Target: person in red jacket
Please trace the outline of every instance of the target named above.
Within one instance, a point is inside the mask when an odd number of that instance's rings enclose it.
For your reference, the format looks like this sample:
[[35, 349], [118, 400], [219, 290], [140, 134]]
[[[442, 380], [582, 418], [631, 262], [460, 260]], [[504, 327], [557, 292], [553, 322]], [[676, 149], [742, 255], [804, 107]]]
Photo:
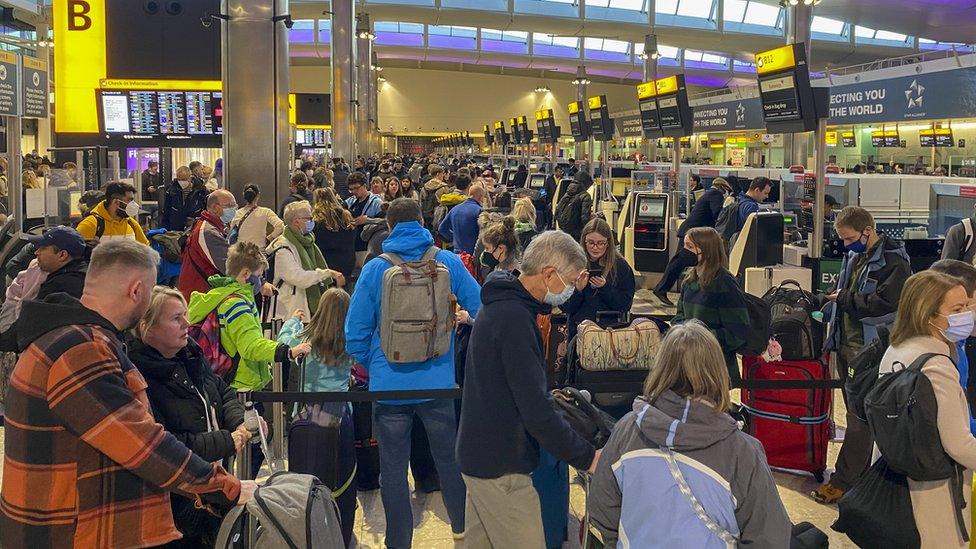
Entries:
[[227, 190], [216, 190], [208, 196], [205, 210], [192, 228], [182, 255], [182, 265], [177, 287], [188, 301], [193, 290], [205, 293], [211, 289], [207, 279], [211, 276], [224, 273], [229, 246], [228, 239], [228, 225], [235, 215], [237, 210], [236, 198]]

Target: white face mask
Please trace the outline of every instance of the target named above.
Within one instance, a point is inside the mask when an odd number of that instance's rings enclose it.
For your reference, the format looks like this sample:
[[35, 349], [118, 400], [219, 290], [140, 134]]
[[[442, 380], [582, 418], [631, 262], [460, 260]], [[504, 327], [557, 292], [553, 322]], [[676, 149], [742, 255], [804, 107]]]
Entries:
[[126, 216], [134, 218], [139, 214], [140, 208], [139, 204], [134, 200], [132, 200], [126, 204], [124, 211]]
[[179, 180], [177, 182], [179, 186], [183, 189], [188, 189], [191, 185], [191, 181], [187, 181]]
[[566, 284], [564, 290], [559, 293], [553, 293], [547, 289], [547, 292], [544, 298], [544, 302], [552, 306], [557, 307], [561, 306], [572, 297], [576, 289], [576, 287], [572, 284], [568, 284], [562, 279], [561, 275], [557, 272], [557, 276], [563, 284]]

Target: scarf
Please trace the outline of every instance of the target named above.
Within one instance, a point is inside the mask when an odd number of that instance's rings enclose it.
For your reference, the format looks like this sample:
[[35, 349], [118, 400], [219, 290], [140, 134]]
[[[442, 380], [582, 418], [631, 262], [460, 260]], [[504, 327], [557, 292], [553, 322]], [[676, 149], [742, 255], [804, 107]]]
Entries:
[[[297, 250], [302, 269], [308, 271], [312, 271], [318, 268], [325, 269], [329, 269], [325, 259], [315, 242], [313, 235], [309, 235], [299, 234], [293, 231], [291, 227], [287, 227], [283, 233], [288, 242], [294, 245]], [[310, 314], [314, 314], [317, 309], [321, 295], [321, 288], [319, 284], [314, 284], [305, 289]]]

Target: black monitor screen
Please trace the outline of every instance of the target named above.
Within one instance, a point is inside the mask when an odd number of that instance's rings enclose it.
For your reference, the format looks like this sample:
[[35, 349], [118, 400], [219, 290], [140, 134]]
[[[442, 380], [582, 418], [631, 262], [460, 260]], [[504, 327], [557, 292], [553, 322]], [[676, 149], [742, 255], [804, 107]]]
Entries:
[[546, 174], [532, 174], [529, 180], [529, 187], [533, 189], [540, 189], [544, 188], [546, 179]]
[[678, 104], [678, 100], [677, 96], [658, 99], [658, 113], [660, 124], [662, 128], [678, 128], [682, 127], [680, 111]]
[[801, 118], [801, 113], [795, 78], [792, 72], [787, 74], [773, 76], [760, 79], [761, 98], [765, 121], [772, 121], [797, 120]]
[[665, 221], [666, 197], [640, 196], [637, 203], [636, 212], [637, 221], [642, 222], [658, 222], [662, 223]]

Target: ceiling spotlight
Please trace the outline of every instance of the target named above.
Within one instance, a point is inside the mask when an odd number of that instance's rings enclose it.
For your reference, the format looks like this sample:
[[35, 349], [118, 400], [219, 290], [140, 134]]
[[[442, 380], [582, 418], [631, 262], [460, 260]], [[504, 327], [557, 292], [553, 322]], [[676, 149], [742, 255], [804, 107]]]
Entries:
[[585, 77], [580, 78], [578, 77], [571, 81], [575, 85], [587, 85], [591, 83], [591, 82], [592, 81]]
[[539, 85], [533, 90], [537, 93], [547, 93], [551, 91], [551, 89], [546, 85]]
[[821, 1], [822, 0], [803, 0], [804, 4], [810, 6], [814, 6], [818, 5]]
[[383, 71], [383, 67], [373, 64], [370, 68], [375, 71], [377, 72], [381, 72]]
[[361, 31], [360, 30], [357, 34], [358, 38], [363, 39], [367, 39], [371, 41], [375, 40], [376, 37], [375, 34], [369, 31], [365, 30]]
[[378, 82], [382, 83], [387, 81], [387, 79], [386, 78], [382, 76], [378, 76], [377, 79]]

